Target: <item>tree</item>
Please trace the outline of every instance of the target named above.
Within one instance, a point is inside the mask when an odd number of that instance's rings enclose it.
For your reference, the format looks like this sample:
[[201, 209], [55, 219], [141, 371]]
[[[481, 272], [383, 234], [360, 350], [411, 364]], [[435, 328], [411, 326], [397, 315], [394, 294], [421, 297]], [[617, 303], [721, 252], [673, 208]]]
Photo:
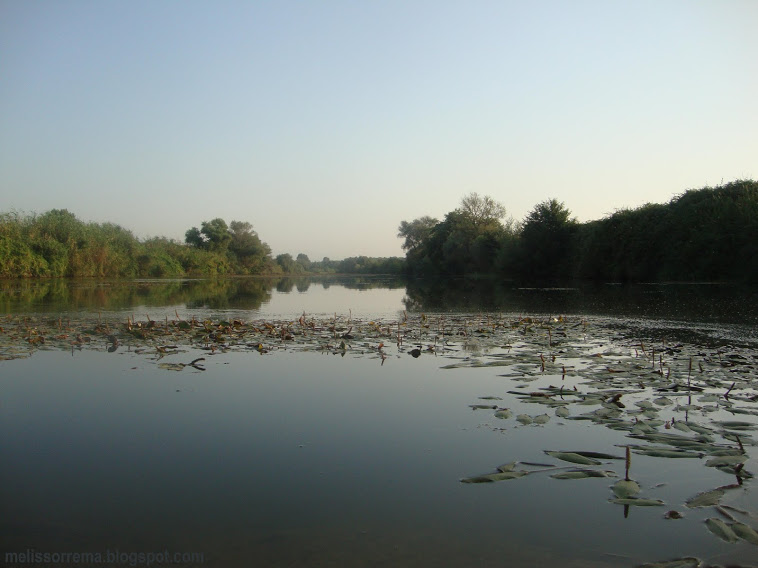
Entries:
[[473, 225], [477, 228], [488, 225], [496, 225], [506, 216], [506, 210], [504, 206], [489, 196], [480, 196], [475, 191], [462, 198], [459, 210], [464, 216], [468, 218]]
[[520, 231], [520, 253], [518, 257], [519, 264], [516, 268], [518, 272], [530, 279], [549, 279], [567, 276], [571, 243], [576, 221], [563, 203], [555, 199], [551, 199], [538, 204], [527, 216]]
[[308, 256], [303, 253], [299, 253], [296, 258], [296, 263], [300, 265], [306, 272], [310, 270], [312, 264]]
[[276, 263], [281, 267], [283, 271], [288, 273], [296, 271], [296, 263], [291, 254], [287, 253], [279, 254], [276, 258]]
[[210, 221], [203, 221], [200, 229], [193, 227], [185, 233], [185, 242], [193, 246], [216, 252], [225, 252], [233, 238], [225, 221], [220, 218], [216, 218]]
[[236, 257], [239, 263], [247, 270], [253, 272], [257, 272], [263, 269], [271, 253], [271, 249], [267, 244], [262, 242], [249, 222], [232, 221], [230, 224], [230, 240], [228, 248]]
[[397, 237], [406, 239], [401, 247], [406, 251], [410, 251], [422, 246], [429, 236], [433, 227], [438, 224], [438, 220], [428, 216], [415, 219], [412, 222], [402, 221], [399, 227]]
[[403, 248], [406, 252], [406, 270], [411, 273], [422, 274], [444, 273], [448, 274], [487, 273], [495, 270], [500, 244], [505, 241], [505, 237], [513, 234], [512, 221], [501, 222], [507, 213], [505, 207], [488, 196], [481, 197], [475, 192], [463, 197], [458, 208], [446, 214], [442, 223], [430, 217], [422, 217], [410, 222], [403, 221], [399, 228], [398, 237], [404, 238]]

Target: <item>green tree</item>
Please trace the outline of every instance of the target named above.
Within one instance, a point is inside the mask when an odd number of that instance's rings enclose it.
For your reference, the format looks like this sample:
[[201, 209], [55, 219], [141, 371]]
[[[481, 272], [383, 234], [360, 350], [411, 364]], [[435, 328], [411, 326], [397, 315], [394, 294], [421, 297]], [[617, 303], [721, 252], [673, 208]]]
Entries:
[[465, 195], [461, 200], [461, 204], [458, 210], [469, 220], [475, 228], [489, 227], [493, 228], [497, 228], [497, 226], [506, 215], [506, 208], [501, 204], [489, 196], [480, 196], [475, 192]]
[[270, 256], [271, 251], [269, 246], [262, 242], [250, 223], [237, 221], [231, 221], [229, 230], [230, 238], [228, 249], [235, 256], [237, 260], [247, 271], [254, 272], [259, 272], [265, 267], [266, 263]]
[[303, 270], [307, 272], [311, 270], [312, 263], [307, 255], [302, 253], [299, 253], [296, 258], [296, 263], [301, 266]]
[[427, 241], [434, 226], [438, 224], [438, 220], [428, 216], [424, 216], [409, 222], [403, 220], [398, 228], [398, 237], [404, 239], [402, 246], [403, 250], [408, 251], [412, 251], [417, 249], [422, 246]]
[[440, 222], [429, 217], [422, 217], [410, 223], [404, 221], [400, 226], [398, 236], [405, 239], [403, 247], [406, 251], [406, 271], [415, 274], [447, 274], [490, 273], [495, 270], [500, 244], [508, 234], [513, 234], [512, 221], [502, 222], [506, 214], [505, 207], [488, 196], [481, 197], [475, 192], [463, 197], [458, 208], [446, 214], [444, 220]]
[[283, 253], [276, 256], [276, 262], [281, 268], [284, 272], [288, 273], [297, 272], [297, 265], [291, 254], [287, 253]]
[[564, 204], [553, 198], [539, 204], [528, 214], [521, 228], [518, 260], [519, 264], [515, 269], [521, 276], [531, 280], [566, 278], [569, 274], [571, 243], [576, 222]]

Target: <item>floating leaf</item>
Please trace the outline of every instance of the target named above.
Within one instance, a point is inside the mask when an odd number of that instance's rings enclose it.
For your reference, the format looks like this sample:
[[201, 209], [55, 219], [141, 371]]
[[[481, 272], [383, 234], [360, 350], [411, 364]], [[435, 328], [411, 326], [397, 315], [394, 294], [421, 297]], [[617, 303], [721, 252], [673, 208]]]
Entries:
[[635, 448], [635, 453], [653, 457], [674, 458], [700, 458], [702, 454], [678, 450], [673, 450], [653, 448]]
[[617, 476], [614, 471], [610, 471], [587, 469], [576, 469], [578, 470], [573, 470], [561, 472], [549, 476], [556, 479], [567, 480], [604, 477], [604, 478]]
[[545, 453], [550, 456], [560, 460], [583, 465], [599, 465], [602, 463], [598, 460], [573, 452], [547, 451], [546, 449]]
[[473, 484], [478, 483], [487, 483], [506, 480], [516, 479], [526, 475], [530, 472], [524, 471], [501, 471], [501, 472], [461, 479], [461, 483], [469, 483]]
[[693, 557], [683, 557], [685, 558], [676, 559], [668, 561], [652, 563], [648, 563], [640, 566], [639, 568], [699, 568], [702, 562], [698, 559]]
[[733, 543], [737, 542], [738, 538], [734, 531], [723, 521], [718, 518], [709, 518], [704, 521], [709, 531], [724, 541]]
[[655, 499], [651, 499], [628, 497], [630, 498], [620, 498], [608, 500], [612, 503], [623, 505], [641, 506], [645, 507], [652, 506], [662, 506], [666, 504], [663, 501]]
[[725, 492], [722, 488], [701, 493], [686, 501], [685, 504], [688, 508], [707, 507], [708, 506], [717, 505]]
[[714, 422], [724, 428], [730, 430], [746, 431], [747, 430], [755, 430], [757, 425], [749, 422], [735, 421], [723, 421], [721, 422]]
[[624, 457], [601, 452], [575, 450], [569, 453], [574, 453], [585, 457], [592, 458], [601, 459], [624, 460]]
[[568, 409], [564, 406], [560, 406], [562, 407], [558, 407], [555, 411], [555, 415], [559, 417], [564, 418], [568, 417], [570, 413]]
[[532, 424], [533, 420], [531, 416], [525, 414], [521, 414], [516, 417], [516, 420], [525, 425]]
[[641, 491], [639, 484], [633, 480], [622, 479], [618, 481], [612, 486], [612, 490], [616, 497], [620, 499], [633, 497]]
[[512, 416], [512, 412], [508, 409], [498, 409], [494, 414], [494, 416], [500, 419], [507, 419], [511, 417]]
[[709, 467], [732, 466], [737, 465], [743, 463], [747, 460], [747, 456], [743, 455], [730, 455], [726, 456], [715, 457], [707, 461], [706, 461], [705, 465]]
[[751, 527], [745, 524], [738, 522], [736, 522], [731, 525], [731, 527], [734, 533], [740, 538], [755, 545], [758, 545], [758, 533]]
[[534, 417], [534, 423], [539, 424], [545, 424], [549, 422], [550, 418], [551, 417], [547, 414], [544, 414]]

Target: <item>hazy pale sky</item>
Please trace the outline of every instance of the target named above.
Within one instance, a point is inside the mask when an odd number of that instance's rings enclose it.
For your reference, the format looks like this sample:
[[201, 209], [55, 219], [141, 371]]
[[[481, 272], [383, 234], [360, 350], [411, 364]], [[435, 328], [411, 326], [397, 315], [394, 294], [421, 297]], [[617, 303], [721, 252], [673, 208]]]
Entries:
[[214, 217], [250, 222], [275, 254], [305, 252], [311, 259], [401, 255], [398, 223], [428, 214], [442, 219], [470, 191], [496, 198], [517, 221], [543, 199], [558, 198], [582, 221], [603, 217], [619, 208], [666, 201], [687, 189], [758, 176], [758, 0], [540, 0], [148, 1], [0, 0], [0, 211], [39, 212], [65, 207], [85, 221], [117, 222], [140, 237], [161, 236], [182, 239], [186, 230]]

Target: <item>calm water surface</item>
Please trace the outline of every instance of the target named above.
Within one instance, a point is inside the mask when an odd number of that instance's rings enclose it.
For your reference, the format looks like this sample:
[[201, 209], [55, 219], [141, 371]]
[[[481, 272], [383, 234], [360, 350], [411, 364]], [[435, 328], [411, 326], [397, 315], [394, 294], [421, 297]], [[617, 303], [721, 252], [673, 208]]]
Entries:
[[[382, 361], [377, 355], [323, 352], [213, 352], [187, 347], [161, 360], [185, 362], [204, 356], [205, 372], [189, 366], [179, 372], [160, 368], [155, 357], [126, 348], [107, 352], [106, 347], [82, 350], [36, 350], [28, 358], [0, 361], [1, 414], [0, 435], [3, 552], [201, 552], [206, 566], [457, 566], [470, 565], [543, 566], [626, 566], [693, 555], [718, 563], [755, 561], [758, 548], [747, 543], [728, 544], [711, 535], [702, 523], [713, 511], [684, 510], [679, 505], [696, 493], [734, 481], [715, 468], [693, 467], [690, 460], [634, 456], [634, 476], [650, 498], [661, 498], [687, 514], [683, 521], [666, 521], [660, 507], [634, 507], [624, 515], [623, 507], [609, 503], [611, 478], [559, 481], [540, 474], [502, 483], [462, 484], [459, 479], [493, 471], [497, 465], [512, 461], [546, 462], [545, 449], [570, 450], [584, 449], [619, 454], [626, 435], [586, 421], [554, 421], [544, 426], [511, 426], [469, 406], [484, 396], [499, 396], [498, 405], [535, 415], [535, 408], [506, 393], [516, 387], [503, 368], [441, 368], [451, 361], [433, 354], [415, 358], [397, 350]], [[368, 279], [326, 282], [247, 282], [27, 283], [18, 289], [6, 283], [2, 298], [6, 317], [15, 313], [80, 314], [123, 321], [123, 314], [191, 317], [296, 318], [303, 313], [392, 320], [403, 317], [403, 311], [441, 312], [441, 292]], [[644, 315], [639, 297], [670, 292], [621, 293], [629, 302], [609, 313], [628, 312], [625, 321], [727, 342], [737, 340], [755, 349], [755, 306], [743, 306], [744, 318], [712, 309], [697, 320], [698, 290], [692, 309]], [[590, 305], [574, 291], [514, 291], [509, 300], [459, 289], [449, 311], [484, 311], [493, 306], [519, 315]], [[750, 479], [723, 502], [758, 514], [758, 502]], [[745, 469], [758, 470], [752, 457]]]

